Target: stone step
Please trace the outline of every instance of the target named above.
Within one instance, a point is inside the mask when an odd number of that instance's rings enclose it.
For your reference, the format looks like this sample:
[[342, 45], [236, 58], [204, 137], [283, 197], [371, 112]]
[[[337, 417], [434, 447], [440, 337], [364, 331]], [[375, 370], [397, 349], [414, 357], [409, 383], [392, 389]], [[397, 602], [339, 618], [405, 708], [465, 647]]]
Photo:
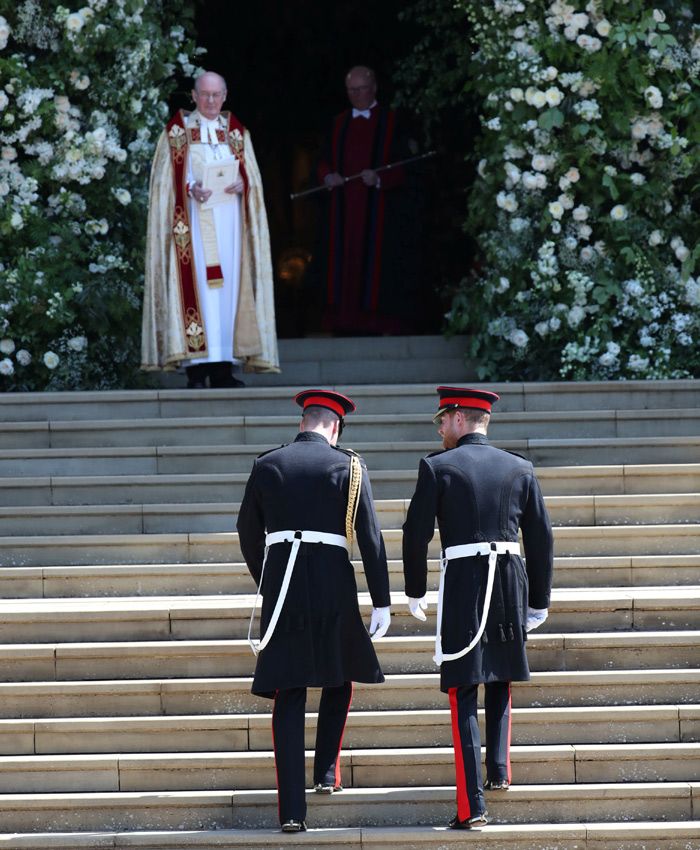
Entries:
[[[176, 475], [169, 474], [66, 476], [29, 476], [0, 478], [0, 507], [78, 505], [179, 503], [186, 497], [188, 503], [240, 502], [248, 479], [248, 473], [211, 473], [207, 475], [188, 474]], [[652, 467], [641, 466], [587, 467], [544, 467], [536, 471], [544, 494], [550, 497], [570, 497], [574, 496], [594, 498], [632, 496], [649, 498], [650, 494], [663, 496], [700, 493], [700, 464], [678, 464]], [[373, 496], [378, 500], [410, 499], [415, 488], [417, 474], [412, 470], [377, 470], [371, 477]]]
[[[58, 681], [198, 676], [252, 676], [255, 661], [247, 641], [243, 639], [197, 640], [182, 639], [153, 641], [98, 641], [22, 644], [12, 643], [0, 644], [0, 682]], [[528, 636], [528, 659], [532, 671], [623, 670], [654, 668], [691, 668], [697, 665], [700, 631], [664, 631], [584, 633], [541, 633], [537, 630]], [[375, 644], [384, 673], [388, 674], [431, 673], [436, 671], [432, 658], [434, 651], [434, 635], [404, 636], [389, 635]]]
[[[43, 564], [62, 565], [81, 565], [114, 564], [117, 559], [124, 564], [153, 563], [240, 563], [242, 559], [237, 534], [233, 532], [216, 533], [160, 534], [106, 534], [22, 536], [0, 537], [0, 564], [4, 567], [38, 566]], [[572, 527], [555, 527], [555, 551], [559, 557], [619, 557], [696, 556], [700, 550], [700, 524], [675, 525]], [[388, 558], [395, 561], [401, 558], [401, 533], [398, 529], [383, 532]], [[439, 555], [439, 543], [434, 539], [429, 548], [429, 556], [434, 559]]]
[[[181, 640], [245, 638], [254, 600], [253, 594], [189, 597], [111, 597], [70, 599], [0, 600], [0, 641], [4, 643], [32, 643], [88, 641]], [[540, 633], [633, 629], [700, 630], [700, 586], [652, 588], [555, 589], [552, 594], [549, 618], [539, 629]], [[429, 635], [435, 633], [436, 592], [430, 591], [427, 595], [429, 606], [427, 621], [421, 622], [409, 615], [404, 594], [393, 594], [391, 634], [396, 635]], [[368, 593], [360, 593], [358, 599], [362, 615], [369, 622], [372, 606]]]
[[[0, 477], [52, 477], [130, 475], [192, 475], [249, 474], [254, 460], [259, 454], [280, 444], [259, 443], [248, 445], [128, 447], [106, 447], [59, 449], [6, 449], [0, 457]], [[528, 457], [537, 467], [552, 466], [648, 465], [652, 466], [700, 463], [700, 436], [680, 437], [612, 438], [565, 440], [496, 440], [493, 445]], [[350, 441], [346, 444], [364, 457], [372, 478], [380, 471], [410, 471], [415, 477], [420, 459], [441, 447], [437, 441], [363, 443]], [[287, 442], [294, 436], [288, 434], [283, 442]]]
[[[120, 832], [0, 834], [0, 843], [8, 850], [42, 850], [74, 848], [139, 848], [143, 850], [173, 850], [184, 848], [191, 850], [213, 850], [217, 848], [253, 848], [264, 847], [268, 850], [286, 850], [290, 847], [320, 848], [373, 848], [377, 850], [446, 850], [463, 846], [465, 840], [462, 833], [447, 830], [444, 826], [391, 827], [372, 827], [358, 828], [353, 825], [345, 828], [311, 828], [308, 832], [295, 835], [284, 835], [275, 829], [228, 829], [215, 827], [211, 830], [187, 831], [141, 831], [133, 833]], [[561, 850], [637, 850], [643, 846], [652, 846], [658, 850], [699, 850], [698, 827], [695, 823], [643, 821], [636, 823], [587, 822], [571, 824], [533, 824], [525, 827], [493, 824], [486, 829], [476, 832], [482, 847], [500, 850], [540, 850], [545, 847], [555, 847]], [[110, 822], [108, 830], [119, 829]]]
[[[168, 717], [115, 717], [52, 719], [0, 720], [0, 755], [101, 754], [107, 753], [244, 752], [268, 751], [271, 745], [271, 714], [215, 714]], [[669, 705], [665, 706], [622, 706], [514, 709], [512, 715], [512, 745], [535, 746], [581, 744], [607, 744], [696, 743], [700, 742], [700, 706]], [[350, 711], [343, 739], [343, 752], [376, 747], [452, 747], [452, 732], [449, 708], [429, 711], [409, 710], [368, 712]], [[317, 714], [306, 715], [306, 748], [314, 748]], [[483, 741], [484, 717], [480, 709], [479, 721]]]
[[[273, 752], [210, 752], [197, 753], [161, 753], [0, 756], [0, 793], [30, 793], [201, 790], [263, 790], [277, 787]], [[512, 746], [511, 757], [514, 781], [525, 785], [609, 782], [688, 782], [700, 780], [700, 743], [614, 744], [601, 745], [573, 744], [538, 746]], [[454, 750], [450, 747], [375, 748], [343, 751], [341, 758], [343, 785], [348, 788], [443, 786], [454, 782]], [[313, 752], [306, 751], [306, 787], [312, 784]]]
[[[195, 677], [174, 679], [115, 680], [0, 683], [0, 717], [7, 719], [61, 717], [137, 716], [207, 714], [266, 713], [270, 711], [270, 701], [250, 694], [252, 679], [248, 677]], [[529, 681], [513, 684], [512, 705], [517, 708], [537, 706], [554, 707], [637, 705], [697, 705], [700, 686], [700, 668], [684, 669], [666, 669], [533, 672]], [[439, 691], [439, 673], [388, 675], [382, 686], [356, 685], [353, 696], [353, 709], [358, 711], [417, 710], [446, 709], [447, 697]], [[317, 710], [318, 692], [311, 690], [307, 706], [310, 711]]]
[[[249, 387], [232, 390], [159, 390], [29, 393], [8, 393], [3, 401], [3, 421], [8, 422], [56, 422], [85, 419], [136, 419], [246, 415], [263, 415], [271, 410], [278, 412], [285, 403], [289, 404], [289, 415], [294, 414], [293, 397], [298, 390], [314, 385], [305, 381], [300, 384], [287, 380], [287, 386], [271, 387]], [[494, 390], [501, 396], [496, 411], [542, 411], [635, 409], [639, 411], [700, 408], [700, 379], [666, 381], [501, 383], [469, 385]], [[449, 382], [444, 376], [428, 383], [396, 383], [400, 376], [392, 375], [387, 384], [377, 384], [374, 380], [367, 384], [321, 381], [318, 385], [348, 394], [357, 402], [359, 413], [432, 413], [436, 408], [435, 384]], [[328, 357], [342, 360], [343, 340], [335, 339], [330, 347]], [[368, 348], [365, 339], [360, 349]]]
[[[50, 449], [97, 447], [201, 446], [257, 444], [262, 441], [274, 444], [289, 442], [297, 432], [299, 415], [267, 415], [260, 410], [256, 414], [210, 417], [153, 418], [147, 419], [78, 420], [39, 422], [12, 422], [0, 424], [0, 439], [8, 449]], [[618, 438], [693, 436], [700, 432], [700, 409], [675, 409], [671, 418], [667, 410], [645, 411], [643, 417], [638, 410], [551, 411], [500, 412], [493, 420], [489, 432], [494, 441], [523, 440], [537, 434], [537, 439]], [[383, 441], [387, 433], [391, 433], [392, 439], [412, 442], [434, 440], [439, 445], [431, 409], [421, 413], [356, 414], [348, 419], [345, 441], [364, 442]]]
[[[253, 587], [251, 577], [244, 563], [111, 564], [103, 565], [6, 567], [0, 571], [0, 598], [51, 598], [116, 596], [203, 595], [249, 593]], [[556, 588], [592, 587], [661, 586], [700, 585], [700, 555], [668, 555], [664, 556], [555, 557], [554, 584]], [[391, 559], [388, 563], [391, 590], [400, 593], [404, 586], [402, 561]], [[429, 590], [437, 589], [439, 567], [436, 559], [429, 562]], [[353, 561], [359, 590], [366, 591], [367, 587], [361, 562]]]
[[[228, 501], [216, 502], [210, 500], [205, 502], [182, 501], [167, 503], [60, 504], [0, 507], [0, 536], [31, 536], [39, 526], [45, 535], [116, 534], [160, 534], [172, 532], [226, 532], [234, 530], [241, 503]], [[609, 496], [549, 496], [545, 499], [552, 524], [559, 527], [614, 526], [677, 524], [695, 524], [700, 516], [700, 493], [666, 493], [660, 494]], [[409, 503], [409, 499], [380, 499], [375, 502], [379, 523], [385, 534], [400, 530], [405, 520]], [[186, 491], [180, 491], [179, 499], [187, 495]]]
[[[0, 833], [0, 845], [7, 850], [75, 850], [79, 848], [140, 848], [144, 850], [214, 850], [218, 848], [285, 850], [290, 847], [320, 848], [372, 848], [376, 850], [445, 850], [464, 847], [467, 840], [463, 832], [447, 830], [444, 825], [454, 814], [454, 787], [388, 788], [382, 793], [348, 788], [341, 797], [326, 798], [308, 793], [310, 827], [307, 833], [283, 834], [279, 831], [273, 792], [228, 791], [140, 793], [10, 794], [0, 797], [0, 816], [8, 833]], [[658, 850], [699, 850], [700, 826], [692, 818], [692, 794], [698, 792], [696, 783], [637, 783], [627, 785], [595, 784], [512, 787], [507, 794], [487, 799], [493, 820], [489, 827], [475, 830], [469, 841], [494, 850], [639, 850], [643, 847]], [[579, 823], [560, 822], [568, 816], [580, 815]], [[371, 826], [388, 821], [391, 826]], [[413, 820], [421, 825], [406, 826]]]

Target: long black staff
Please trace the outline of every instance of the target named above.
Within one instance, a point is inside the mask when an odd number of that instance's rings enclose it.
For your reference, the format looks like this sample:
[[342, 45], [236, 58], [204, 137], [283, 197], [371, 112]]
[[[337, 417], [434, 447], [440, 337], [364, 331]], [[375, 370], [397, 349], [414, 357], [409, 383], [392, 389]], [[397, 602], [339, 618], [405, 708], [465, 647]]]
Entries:
[[[437, 151], [429, 151], [429, 152], [411, 157], [378, 167], [373, 170], [377, 173], [383, 172], [404, 165], [435, 156]], [[303, 197], [334, 188], [323, 185], [299, 192], [290, 194], [290, 199], [294, 200]], [[345, 184], [346, 183], [362, 178], [361, 172], [353, 175], [343, 178]]]

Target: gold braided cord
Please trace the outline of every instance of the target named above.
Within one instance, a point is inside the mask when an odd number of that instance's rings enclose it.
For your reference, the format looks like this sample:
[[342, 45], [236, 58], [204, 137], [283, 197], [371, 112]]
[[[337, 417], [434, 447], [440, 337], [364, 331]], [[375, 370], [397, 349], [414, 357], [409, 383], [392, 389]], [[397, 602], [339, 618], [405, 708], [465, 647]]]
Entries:
[[346, 516], [345, 533], [349, 545], [353, 542], [354, 527], [358, 509], [362, 479], [362, 471], [360, 461], [356, 455], [352, 455], [350, 459], [350, 468], [349, 483], [348, 502]]

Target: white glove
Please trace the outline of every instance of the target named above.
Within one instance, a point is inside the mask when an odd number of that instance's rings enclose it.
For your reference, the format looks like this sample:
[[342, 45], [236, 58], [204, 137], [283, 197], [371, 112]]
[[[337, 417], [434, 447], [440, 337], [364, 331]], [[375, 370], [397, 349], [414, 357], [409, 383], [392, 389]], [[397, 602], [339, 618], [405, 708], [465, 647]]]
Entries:
[[535, 609], [528, 606], [527, 611], [526, 623], [525, 626], [526, 632], [529, 632], [543, 624], [548, 616], [548, 609]]
[[427, 618], [425, 612], [428, 606], [426, 595], [420, 598], [407, 597], [409, 610], [413, 617], [421, 621], [426, 621]]
[[371, 637], [375, 640], [382, 638], [386, 633], [390, 625], [391, 617], [390, 610], [390, 606], [379, 608], [373, 608], [370, 622], [369, 633]]

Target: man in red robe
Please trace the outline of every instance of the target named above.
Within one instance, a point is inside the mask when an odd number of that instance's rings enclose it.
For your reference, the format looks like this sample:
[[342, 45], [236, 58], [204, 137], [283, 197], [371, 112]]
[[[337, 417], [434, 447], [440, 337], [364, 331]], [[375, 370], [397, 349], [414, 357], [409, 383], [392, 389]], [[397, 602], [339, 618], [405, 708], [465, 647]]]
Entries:
[[[325, 284], [322, 329], [343, 333], [399, 333], [410, 328], [409, 292], [400, 284], [405, 275], [401, 261], [400, 236], [396, 208], [401, 202], [401, 189], [406, 179], [404, 169], [399, 167], [377, 173], [378, 168], [405, 157], [404, 139], [399, 130], [396, 112], [377, 103], [375, 74], [370, 68], [358, 66], [351, 69], [345, 77], [346, 90], [351, 106], [335, 118], [317, 169], [317, 177], [330, 191], [326, 255], [319, 258], [318, 275]], [[360, 178], [346, 182], [346, 178], [360, 174]]]

